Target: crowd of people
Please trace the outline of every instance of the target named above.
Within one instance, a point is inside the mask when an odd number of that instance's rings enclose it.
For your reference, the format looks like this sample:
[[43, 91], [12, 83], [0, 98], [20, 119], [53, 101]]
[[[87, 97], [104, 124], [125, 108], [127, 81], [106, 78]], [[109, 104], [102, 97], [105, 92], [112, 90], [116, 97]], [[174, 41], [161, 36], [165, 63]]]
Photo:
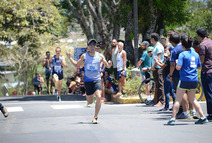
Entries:
[[[185, 33], [180, 33], [176, 31], [168, 31], [168, 38], [160, 38], [157, 33], [152, 33], [150, 36], [151, 47], [149, 41], [144, 41], [139, 45], [143, 48], [143, 53], [137, 65], [141, 72], [143, 80], [150, 77], [152, 72], [155, 84], [155, 94], [153, 100], [150, 91], [150, 81], [147, 80], [145, 84], [148, 105], [161, 106], [165, 106], [158, 111], [163, 111], [172, 110], [172, 116], [167, 125], [175, 125], [175, 119], [186, 119], [192, 117], [195, 119], [199, 119], [194, 124], [203, 124], [208, 122], [212, 120], [212, 106], [211, 102], [212, 98], [212, 81], [211, 77], [212, 69], [212, 40], [208, 38], [207, 30], [203, 28], [200, 28], [196, 31], [198, 40], [201, 42], [200, 44], [192, 38], [187, 36]], [[195, 96], [196, 90], [198, 83], [198, 74], [197, 69], [201, 69], [201, 79], [205, 96], [206, 97], [208, 117], [205, 117], [203, 113], [200, 105], [197, 101]], [[174, 103], [172, 108], [169, 108], [170, 96], [172, 96]], [[199, 117], [197, 114], [198, 111]]]
[[[186, 35], [186, 34], [175, 31], [168, 31], [168, 38], [162, 37], [162, 38], [156, 33], [151, 33], [149, 41], [144, 41], [139, 45], [142, 50], [142, 55], [137, 64], [137, 68], [139, 68], [142, 76], [142, 81], [153, 76], [155, 84], [155, 89], [154, 98], [150, 91], [151, 87], [151, 83], [147, 80], [145, 84], [148, 105], [159, 106], [163, 106], [163, 108], [158, 111], [172, 111], [172, 116], [167, 125], [175, 125], [175, 119], [185, 119], [191, 116], [195, 119], [199, 119], [194, 124], [203, 124], [212, 121], [212, 40], [208, 36], [207, 30], [203, 28], [200, 28], [196, 31], [198, 39], [201, 43]], [[113, 39], [110, 53], [107, 49], [104, 41], [97, 42], [94, 38], [87, 42], [87, 50], [79, 56], [79, 60], [75, 61], [70, 53], [66, 51], [67, 56], [70, 62], [78, 69], [73, 77], [67, 79], [67, 89], [66, 94], [81, 94], [86, 96], [88, 105], [96, 102], [95, 113], [92, 123], [96, 124], [101, 106], [101, 102], [110, 100], [112, 96], [117, 97], [123, 95], [124, 87], [126, 83], [127, 54], [124, 48], [124, 42]], [[43, 62], [43, 67], [45, 67], [47, 89], [49, 94], [52, 90], [53, 80], [55, 89], [54, 93], [59, 101], [61, 101], [61, 93], [63, 77], [63, 70], [66, 66], [65, 57], [61, 55], [61, 48], [57, 47], [55, 50], [56, 54], [51, 57], [49, 51], [46, 52], [46, 57]], [[201, 79], [207, 104], [207, 111], [208, 115], [206, 118], [204, 115], [200, 105], [196, 100], [195, 93], [198, 82], [198, 74], [197, 69], [201, 69]], [[33, 83], [35, 90], [42, 93], [42, 85], [44, 81], [40, 74], [36, 74]], [[7, 117], [8, 115], [5, 108], [0, 103], [2, 113]], [[172, 108], [169, 108], [170, 96], [172, 96], [174, 104]], [[197, 114], [198, 111], [199, 117]]]

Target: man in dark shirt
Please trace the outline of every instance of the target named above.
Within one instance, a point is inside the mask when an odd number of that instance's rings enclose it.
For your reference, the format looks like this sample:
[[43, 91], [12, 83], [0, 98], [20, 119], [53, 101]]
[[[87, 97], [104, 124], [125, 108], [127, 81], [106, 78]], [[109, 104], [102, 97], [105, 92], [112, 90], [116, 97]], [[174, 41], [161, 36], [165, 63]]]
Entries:
[[212, 40], [209, 38], [207, 38], [208, 34], [206, 29], [202, 28], [200, 28], [196, 31], [198, 40], [201, 41], [200, 46], [200, 59], [202, 64], [201, 79], [205, 96], [206, 97], [207, 107], [207, 111], [208, 115], [207, 118], [211, 123], [212, 119]]

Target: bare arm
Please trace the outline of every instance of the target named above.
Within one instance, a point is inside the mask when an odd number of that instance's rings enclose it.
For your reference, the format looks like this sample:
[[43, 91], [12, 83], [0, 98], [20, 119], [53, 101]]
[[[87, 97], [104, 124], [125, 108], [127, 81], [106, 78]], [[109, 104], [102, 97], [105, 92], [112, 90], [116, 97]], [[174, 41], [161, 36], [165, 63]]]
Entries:
[[181, 69], [181, 66], [180, 65], [176, 65], [176, 69], [179, 70]]
[[71, 63], [76, 67], [78, 67], [83, 64], [85, 58], [85, 54], [82, 55], [78, 61], [73, 60], [71, 57], [70, 53], [67, 51], [67, 55]]
[[127, 68], [126, 67], [126, 53], [125, 50], [122, 54], [123, 62], [123, 69]]
[[157, 64], [158, 65], [162, 68], [164, 68], [168, 65], [167, 64], [159, 62], [157, 59], [154, 59]]
[[44, 68], [47, 62], [47, 60], [45, 58], [43, 61], [43, 66]]
[[171, 62], [170, 69], [170, 76], [172, 76], [174, 72], [176, 64], [175, 62]]
[[200, 58], [201, 64], [203, 64], [205, 60], [205, 55], [201, 55]]
[[101, 54], [100, 56], [103, 63], [104, 63], [105, 67], [110, 68], [112, 66], [112, 62], [110, 60], [107, 62], [104, 56], [104, 55]]
[[142, 60], [139, 60], [137, 64], [137, 67], [138, 69], [143, 62]]

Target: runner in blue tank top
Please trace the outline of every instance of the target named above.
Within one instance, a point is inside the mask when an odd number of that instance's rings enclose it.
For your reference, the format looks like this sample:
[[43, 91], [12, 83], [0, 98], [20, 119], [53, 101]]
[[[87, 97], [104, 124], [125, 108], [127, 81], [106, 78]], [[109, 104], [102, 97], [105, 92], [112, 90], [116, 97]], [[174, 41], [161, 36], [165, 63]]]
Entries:
[[[55, 84], [55, 95], [57, 95], [57, 98], [60, 102], [61, 100], [61, 99], [60, 95], [62, 87], [63, 73], [63, 68], [67, 67], [66, 66], [65, 60], [65, 56], [64, 58], [61, 54], [60, 56], [61, 50], [62, 49], [58, 47], [54, 50], [56, 51], [56, 55], [55, 55], [50, 58], [50, 63], [51, 61], [52, 65], [53, 70], [52, 68], [53, 73], [52, 73]], [[59, 87], [58, 85], [59, 83]]]
[[89, 104], [92, 104], [93, 102], [94, 94], [96, 97], [95, 114], [93, 119], [92, 122], [93, 124], [97, 124], [97, 120], [98, 114], [100, 110], [101, 106], [101, 96], [102, 88], [101, 84], [100, 65], [101, 60], [107, 68], [110, 68], [112, 66], [112, 62], [110, 61], [106, 62], [105, 57], [101, 54], [95, 51], [96, 43], [97, 43], [95, 39], [92, 39], [88, 41], [88, 52], [84, 53], [80, 58], [78, 61], [74, 61], [71, 57], [70, 53], [67, 50], [67, 55], [73, 65], [77, 67], [84, 63], [84, 72], [85, 70], [84, 76], [84, 80], [86, 91], [86, 97]]

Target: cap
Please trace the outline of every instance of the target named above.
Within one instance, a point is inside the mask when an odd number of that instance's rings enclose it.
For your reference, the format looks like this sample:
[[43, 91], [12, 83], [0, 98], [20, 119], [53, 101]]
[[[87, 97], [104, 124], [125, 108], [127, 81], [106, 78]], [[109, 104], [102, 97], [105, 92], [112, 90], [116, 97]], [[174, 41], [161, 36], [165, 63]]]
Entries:
[[207, 37], [208, 35], [207, 30], [204, 28], [200, 27], [196, 32], [199, 36], [203, 37]]
[[148, 41], [144, 41], [138, 45], [140, 45], [140, 46], [144, 45], [145, 46], [149, 46], [149, 42]]
[[155, 49], [153, 48], [155, 47], [151, 47], [151, 46], [147, 48], [147, 51]]
[[90, 39], [87, 44], [88, 45], [92, 42], [98, 43], [97, 42], [95, 39]]

